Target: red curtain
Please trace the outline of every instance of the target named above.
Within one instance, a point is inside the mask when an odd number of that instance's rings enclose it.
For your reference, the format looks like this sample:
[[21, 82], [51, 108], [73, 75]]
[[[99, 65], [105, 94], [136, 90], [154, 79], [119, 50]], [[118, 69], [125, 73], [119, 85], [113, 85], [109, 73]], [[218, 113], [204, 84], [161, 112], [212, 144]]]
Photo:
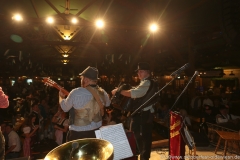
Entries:
[[183, 120], [179, 113], [173, 112], [171, 110], [170, 115], [170, 136], [169, 141], [170, 139], [169, 154], [169, 159], [172, 160], [183, 160], [185, 155], [185, 143], [180, 133], [180, 131]]

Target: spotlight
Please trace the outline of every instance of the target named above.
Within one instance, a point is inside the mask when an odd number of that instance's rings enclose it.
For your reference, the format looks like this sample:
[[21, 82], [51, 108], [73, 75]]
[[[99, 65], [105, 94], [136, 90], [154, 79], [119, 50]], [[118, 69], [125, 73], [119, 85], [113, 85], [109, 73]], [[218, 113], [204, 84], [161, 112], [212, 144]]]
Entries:
[[104, 22], [101, 20], [97, 20], [96, 22], [96, 26], [99, 28], [103, 28], [104, 26]]
[[61, 55], [66, 58], [66, 57], [70, 56], [69, 55], [65, 53]]
[[151, 32], [155, 32], [159, 29], [158, 28], [157, 24], [151, 24], [149, 28]]
[[54, 19], [52, 17], [48, 17], [46, 20], [46, 22], [50, 24], [54, 23]]
[[77, 18], [72, 18], [71, 22], [74, 24], [76, 24], [78, 22]]
[[22, 21], [23, 19], [21, 15], [19, 14], [17, 14], [15, 15], [11, 18], [17, 21]]

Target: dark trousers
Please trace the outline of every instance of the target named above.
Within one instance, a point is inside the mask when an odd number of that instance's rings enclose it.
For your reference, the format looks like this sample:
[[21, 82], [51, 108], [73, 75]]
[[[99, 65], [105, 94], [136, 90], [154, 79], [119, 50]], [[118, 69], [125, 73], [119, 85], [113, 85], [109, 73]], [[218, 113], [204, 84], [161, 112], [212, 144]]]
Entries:
[[142, 112], [136, 115], [132, 118], [130, 130], [133, 131], [135, 136], [140, 154], [140, 160], [149, 160], [151, 152], [152, 138], [153, 117], [153, 116], [154, 115], [149, 112], [151, 111], [142, 111]]
[[6, 160], [9, 159], [18, 158], [20, 156], [20, 152], [12, 152], [8, 153], [5, 157]]
[[96, 138], [95, 134], [95, 130], [98, 130], [96, 129], [94, 130], [86, 131], [77, 131], [69, 130], [67, 134], [66, 140], [67, 142], [70, 141], [78, 139], [89, 138]]

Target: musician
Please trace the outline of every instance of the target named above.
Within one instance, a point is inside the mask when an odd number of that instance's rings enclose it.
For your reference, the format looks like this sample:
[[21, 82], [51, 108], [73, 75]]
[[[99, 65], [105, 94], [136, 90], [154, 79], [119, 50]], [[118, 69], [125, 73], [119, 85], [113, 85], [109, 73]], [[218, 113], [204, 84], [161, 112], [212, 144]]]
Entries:
[[[148, 105], [141, 109], [140, 112], [131, 117], [131, 121], [130, 130], [134, 132], [135, 137], [138, 144], [140, 155], [140, 160], [149, 160], [151, 151], [152, 137], [153, 116], [154, 110], [152, 105]], [[150, 84], [153, 83], [150, 76], [151, 75], [150, 71], [150, 67], [148, 63], [144, 62], [140, 62], [138, 65], [138, 69], [136, 71], [140, 80], [141, 80], [140, 84], [135, 88], [128, 90], [121, 90], [120, 94], [127, 97], [131, 97], [131, 98], [140, 100], [145, 96], [150, 93], [151, 93], [150, 90], [154, 87], [150, 87], [155, 85]], [[111, 91], [114, 96], [117, 91], [117, 88]]]
[[98, 69], [93, 67], [88, 66], [80, 75], [81, 77], [81, 87], [76, 88], [72, 90], [66, 98], [64, 97], [66, 96], [60, 89], [59, 96], [59, 101], [60, 105], [64, 112], [69, 112], [69, 130], [67, 136], [67, 141], [71, 141], [76, 139], [87, 138], [96, 138], [95, 134], [95, 130], [102, 126], [102, 118], [104, 110], [103, 106], [110, 106], [110, 100], [108, 95], [105, 90], [97, 85], [98, 75]]

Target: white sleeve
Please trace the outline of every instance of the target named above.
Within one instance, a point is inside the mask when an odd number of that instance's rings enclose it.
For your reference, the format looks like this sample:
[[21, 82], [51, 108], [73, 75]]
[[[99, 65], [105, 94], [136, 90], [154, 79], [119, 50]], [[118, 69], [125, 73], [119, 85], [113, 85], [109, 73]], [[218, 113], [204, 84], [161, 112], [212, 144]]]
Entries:
[[24, 127], [23, 130], [24, 134], [30, 133], [31, 129], [28, 125], [27, 127]]
[[233, 120], [238, 119], [240, 119], [240, 116], [232, 115], [231, 113], [231, 116]]
[[139, 98], [144, 96], [147, 92], [150, 86], [151, 82], [148, 80], [143, 80], [145, 81], [142, 81], [141, 80], [140, 85], [133, 89], [130, 89], [131, 93], [131, 98]]
[[105, 104], [103, 105], [107, 107], [110, 106], [111, 102], [110, 98], [109, 97], [109, 96], [105, 90], [104, 92]]
[[73, 106], [72, 92], [70, 92], [70, 93], [66, 99], [61, 99], [60, 104], [61, 107], [64, 112], [68, 112]]
[[224, 119], [220, 117], [216, 119], [216, 121], [219, 125], [219, 123], [224, 123], [228, 122], [228, 119]]

